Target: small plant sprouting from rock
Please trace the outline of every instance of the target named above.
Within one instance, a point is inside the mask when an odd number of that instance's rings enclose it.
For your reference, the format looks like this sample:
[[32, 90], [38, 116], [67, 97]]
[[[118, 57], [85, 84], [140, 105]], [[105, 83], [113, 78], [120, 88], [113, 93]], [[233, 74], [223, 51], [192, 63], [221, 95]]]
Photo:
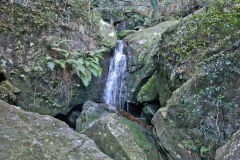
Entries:
[[101, 59], [103, 59], [102, 54], [107, 49], [103, 48], [97, 50], [84, 52], [80, 50], [76, 51], [76, 52], [71, 50], [70, 43], [73, 41], [69, 40], [61, 40], [57, 43], [55, 44], [50, 48], [57, 54], [55, 58], [50, 58], [51, 61], [63, 70], [63, 73], [71, 72], [79, 77], [85, 86], [88, 86], [92, 78], [92, 75], [97, 76], [101, 76], [102, 72], [102, 70], [99, 61]]

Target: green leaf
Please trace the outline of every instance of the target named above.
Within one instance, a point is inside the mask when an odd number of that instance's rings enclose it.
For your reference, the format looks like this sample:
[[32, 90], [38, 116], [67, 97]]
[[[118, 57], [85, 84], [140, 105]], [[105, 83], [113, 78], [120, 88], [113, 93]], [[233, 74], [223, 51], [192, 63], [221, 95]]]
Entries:
[[98, 65], [94, 64], [91, 64], [91, 66], [96, 72], [97, 70], [98, 75], [97, 73], [97, 76], [101, 76], [102, 72], [102, 68]]
[[88, 77], [84, 75], [80, 75], [80, 78], [84, 85], [85, 86], [87, 87], [89, 85], [89, 81]]
[[76, 60], [72, 59], [67, 59], [66, 63], [67, 62], [69, 64], [75, 64], [76, 62]]
[[76, 61], [77, 64], [81, 64], [82, 65], [84, 63], [82, 58], [78, 58]]
[[84, 73], [86, 70], [84, 66], [83, 65], [79, 65], [75, 68], [78, 72], [79, 71], [82, 73]]
[[64, 49], [58, 48], [52, 48], [52, 50], [62, 53], [65, 57], [66, 59], [69, 55], [69, 51], [68, 51]]
[[63, 59], [59, 59], [61, 60], [55, 60], [53, 61], [61, 66], [61, 68], [65, 69], [66, 65], [66, 61]]

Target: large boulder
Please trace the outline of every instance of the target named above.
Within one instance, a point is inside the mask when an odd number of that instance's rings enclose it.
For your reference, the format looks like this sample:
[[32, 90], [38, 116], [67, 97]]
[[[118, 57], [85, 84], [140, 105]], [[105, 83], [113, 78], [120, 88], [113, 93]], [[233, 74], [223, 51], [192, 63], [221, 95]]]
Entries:
[[233, 160], [237, 159], [236, 160], [240, 158], [240, 130], [238, 130], [226, 144], [218, 149], [217, 149], [215, 157], [215, 160]]
[[22, 111], [19, 107], [12, 106], [0, 100], [0, 127], [1, 125], [0, 134], [0, 158], [5, 160], [10, 159], [26, 159], [30, 160], [43, 159], [41, 160], [54, 159], [59, 160], [66, 159], [87, 160], [85, 159], [94, 160], [110, 160], [112, 159], [100, 151], [96, 145], [93, 140], [89, 139], [86, 135], [80, 134], [76, 132], [71, 129], [64, 123], [60, 121], [49, 116], [41, 115], [36, 113], [26, 112]]
[[93, 139], [98, 146], [100, 150], [112, 158], [116, 160], [122, 160], [126, 159], [131, 160], [144, 160], [151, 159], [158, 160], [158, 152], [154, 141], [151, 142], [148, 138], [146, 130], [137, 124], [116, 115], [116, 114], [112, 113], [105, 116], [96, 121], [92, 126], [83, 131], [84, 134]]
[[51, 0], [47, 3], [38, 1], [27, 1], [17, 0], [10, 2], [4, 1], [0, 3], [0, 16], [2, 20], [0, 26], [0, 71], [10, 83], [22, 91], [17, 95], [16, 100], [17, 105], [27, 110], [54, 116], [60, 113], [66, 114], [73, 106], [84, 103], [88, 99], [94, 99], [101, 100], [102, 96], [103, 88], [98, 86], [104, 86], [108, 69], [110, 52], [105, 52], [102, 56], [106, 59], [100, 62], [103, 70], [103, 77], [93, 77], [90, 85], [86, 88], [72, 69], [63, 69], [59, 67], [55, 60], [59, 60], [62, 55], [52, 49], [61, 43], [64, 45], [69, 44], [72, 53], [77, 51], [84, 53], [99, 50], [102, 45], [108, 48], [113, 48], [116, 43], [116, 34], [111, 25], [103, 21], [99, 15], [94, 9], [89, 10], [89, 0], [78, 1], [74, 0], [61, 2], [59, 1]]
[[[239, 128], [239, 118], [240, 114], [239, 107], [240, 106], [239, 91], [240, 80], [239, 46], [234, 45], [239, 43], [240, 34], [236, 30], [235, 34], [224, 35], [218, 38], [219, 33], [215, 30], [210, 33], [204, 33], [213, 39], [209, 40], [207, 37], [197, 33], [203, 34], [203, 30], [194, 33], [185, 33], [193, 27], [187, 21], [191, 20], [194, 23], [199, 20], [198, 17], [204, 17], [204, 13], [200, 12], [192, 17], [187, 17], [175, 31], [167, 32], [163, 36], [159, 47], [158, 56], [159, 58], [157, 71], [159, 84], [158, 83], [159, 96], [164, 95], [159, 100], [162, 106], [152, 120], [158, 140], [158, 144], [167, 151], [167, 153], [176, 159], [197, 159], [201, 158], [212, 159], [214, 156], [216, 148], [218, 148], [231, 138], [231, 137]], [[196, 48], [197, 42], [189, 42], [189, 36], [192, 36], [206, 43], [204, 47]], [[166, 90], [168, 94], [164, 93]], [[185, 51], [183, 48], [187, 48]]]
[[120, 31], [118, 35], [120, 39], [122, 39], [129, 35], [137, 32], [136, 30], [124, 30]]
[[114, 26], [106, 22], [101, 19], [99, 22], [100, 35], [104, 38], [102, 38], [103, 40], [103, 44], [108, 47], [113, 49], [114, 48], [115, 48], [117, 40], [117, 35], [115, 31]]
[[183, 142], [181, 142], [185, 140], [189, 137], [184, 133], [184, 129], [172, 127], [169, 127], [166, 123], [164, 119], [162, 114], [158, 111], [153, 118], [152, 122], [154, 126], [155, 130], [156, 137], [160, 139], [158, 139], [158, 144], [163, 151], [165, 151], [166, 156], [167, 154], [168, 159], [179, 160], [199, 160], [201, 159], [199, 155], [195, 151], [190, 149], [186, 149]]
[[93, 125], [95, 121], [96, 121], [106, 115], [110, 112], [116, 112], [116, 107], [114, 106], [105, 104], [97, 103], [90, 101], [86, 101], [88, 102], [85, 102], [82, 108], [82, 112], [81, 113], [77, 119], [76, 124], [76, 129], [77, 131], [81, 131]]
[[156, 46], [158, 45], [158, 41], [161, 39], [161, 35], [165, 32], [173, 29], [177, 27], [178, 21], [167, 21], [153, 27], [141, 30], [124, 38], [124, 40], [128, 42], [131, 53], [128, 67], [129, 75], [129, 82], [128, 86], [130, 91], [129, 96], [132, 101], [136, 101], [138, 93], [144, 84], [153, 74], [156, 68], [154, 61], [152, 58], [156, 50]]
[[[239, 109], [240, 101], [238, 92], [240, 83], [239, 64], [239, 58], [236, 53], [230, 52], [228, 55], [227, 53], [218, 55], [211, 59], [208, 63], [204, 65], [202, 69], [179, 88], [173, 92], [171, 99], [168, 100], [166, 109], [160, 109], [154, 116], [153, 121], [159, 141], [159, 145], [165, 148], [172, 155], [176, 155], [176, 151], [181, 158], [175, 158], [178, 159], [182, 159], [182, 156], [186, 156], [186, 151], [183, 151], [184, 148], [191, 151], [198, 150], [203, 157], [208, 156], [213, 157], [214, 148], [216, 148], [230, 138], [230, 137], [239, 127], [238, 123], [240, 114]], [[162, 130], [166, 131], [166, 136], [163, 136]], [[177, 150], [176, 148], [181, 148], [181, 150]]]

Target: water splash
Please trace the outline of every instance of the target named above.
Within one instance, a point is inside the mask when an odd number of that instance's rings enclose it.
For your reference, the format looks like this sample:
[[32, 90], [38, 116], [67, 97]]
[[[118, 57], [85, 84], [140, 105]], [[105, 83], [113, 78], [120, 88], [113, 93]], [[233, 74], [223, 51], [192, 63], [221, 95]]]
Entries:
[[116, 48], [115, 48], [113, 57], [111, 59], [108, 76], [106, 86], [104, 92], [104, 100], [106, 104], [112, 104], [121, 108], [124, 108], [124, 106], [128, 99], [127, 88], [126, 84], [127, 72], [127, 67], [126, 54], [124, 53], [124, 49], [125, 45], [124, 41], [120, 40], [118, 40], [117, 43]]

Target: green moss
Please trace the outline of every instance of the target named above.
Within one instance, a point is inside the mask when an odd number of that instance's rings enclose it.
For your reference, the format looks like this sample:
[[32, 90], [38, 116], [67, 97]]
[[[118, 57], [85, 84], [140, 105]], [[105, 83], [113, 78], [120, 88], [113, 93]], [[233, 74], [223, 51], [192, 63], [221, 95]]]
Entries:
[[127, 36], [131, 34], [136, 33], [136, 31], [134, 30], [122, 30], [121, 33], [120, 31], [118, 35], [120, 39], [122, 39]]
[[133, 137], [133, 139], [138, 146], [147, 154], [148, 154], [152, 151], [150, 150], [152, 146], [150, 142], [148, 141], [146, 136], [143, 131], [143, 128], [134, 122], [128, 120], [124, 118], [120, 118], [120, 120], [123, 124], [127, 125]]
[[137, 100], [140, 102], [143, 102], [150, 101], [154, 100], [158, 98], [158, 91], [156, 85], [156, 72], [148, 81], [141, 89], [137, 96]]
[[[42, 1], [38, 0], [35, 0], [28, 4], [22, 4], [19, 2], [15, 2], [11, 5], [5, 3], [1, 3], [0, 6], [1, 15], [4, 15], [5, 19], [0, 19], [0, 32], [7, 31], [14, 31], [17, 37], [27, 32], [38, 31], [43, 28], [49, 26], [53, 27], [57, 25], [59, 18], [71, 20], [75, 18], [78, 18], [83, 15], [87, 15], [89, 14], [84, 14], [86, 9], [83, 9], [83, 7], [87, 8], [86, 6], [86, 2], [70, 1], [72, 2], [61, 2], [53, 0]], [[81, 12], [69, 14], [72, 10], [76, 12], [81, 10]]]
[[[222, 47], [226, 47], [229, 45], [221, 45], [221, 42], [218, 40], [223, 40], [227, 36], [235, 36], [240, 29], [239, 6], [239, 0], [234, 1], [228, 0], [225, 1], [221, 0], [216, 0], [210, 7], [209, 5], [208, 11], [203, 10], [190, 16], [182, 21], [181, 25], [176, 29], [183, 32], [177, 32], [176, 34], [172, 34], [171, 39], [166, 41], [166, 44], [161, 46], [166, 46], [166, 50], [171, 50], [174, 54], [178, 55], [183, 59], [187, 59], [192, 57], [197, 54], [200, 50], [204, 50], [209, 47], [219, 47], [214, 45], [215, 43]], [[209, 50], [208, 53], [203, 53], [197, 57], [200, 59], [205, 59], [211, 56], [213, 54], [209, 54]]]
[[15, 101], [16, 99], [16, 95], [14, 95], [20, 92], [20, 90], [19, 89], [15, 87], [8, 81], [2, 81], [0, 84], [0, 99], [5, 100], [3, 101], [8, 102], [10, 103]]

